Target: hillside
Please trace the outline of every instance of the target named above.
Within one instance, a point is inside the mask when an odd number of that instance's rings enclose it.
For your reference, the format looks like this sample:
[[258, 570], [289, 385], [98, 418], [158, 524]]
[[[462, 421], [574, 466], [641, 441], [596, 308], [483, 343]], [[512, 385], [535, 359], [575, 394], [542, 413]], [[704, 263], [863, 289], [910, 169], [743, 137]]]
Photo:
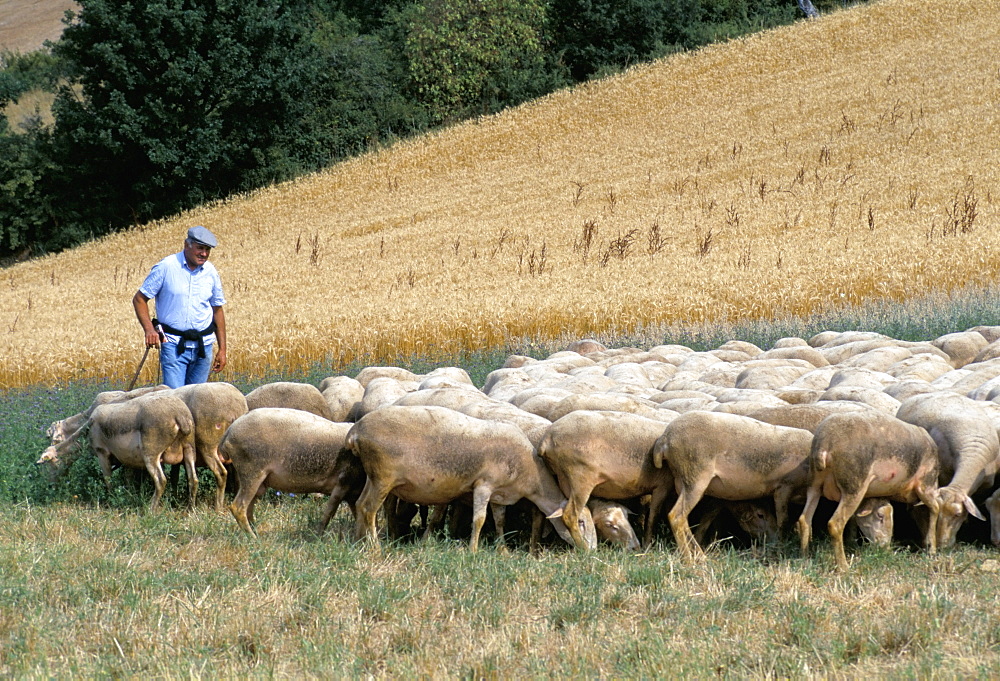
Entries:
[[41, 48], [46, 40], [55, 40], [59, 38], [64, 27], [62, 20], [66, 10], [78, 8], [78, 4], [70, 0], [0, 0], [0, 51], [6, 50], [23, 53]]
[[880, 297], [898, 299], [994, 279], [1000, 267], [997, 203], [1000, 81], [989, 45], [1000, 44], [1000, 25], [970, 1], [888, 0], [671, 58], [356, 159], [321, 173], [8, 269], [0, 297], [0, 324], [7, 346], [0, 359], [0, 386], [100, 376], [128, 380], [143, 349], [129, 300], [153, 261], [179, 249], [187, 226], [205, 223], [221, 237], [213, 257], [227, 287], [231, 371], [256, 372], [315, 361], [385, 363], [401, 356], [449, 353], [524, 338], [548, 339], [684, 323], [800, 315]]

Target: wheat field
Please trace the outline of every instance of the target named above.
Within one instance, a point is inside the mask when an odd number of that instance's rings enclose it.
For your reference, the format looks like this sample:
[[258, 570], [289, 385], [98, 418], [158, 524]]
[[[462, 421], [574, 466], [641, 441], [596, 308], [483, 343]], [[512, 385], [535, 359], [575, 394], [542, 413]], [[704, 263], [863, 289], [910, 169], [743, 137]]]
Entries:
[[[886, 0], [630, 69], [621, 75], [553, 94], [518, 108], [394, 145], [304, 178], [110, 236], [69, 251], [10, 267], [0, 283], [0, 387], [131, 376], [144, 346], [129, 300], [154, 261], [179, 250], [187, 227], [204, 223], [220, 237], [212, 257], [226, 284], [230, 371], [253, 374], [327, 361], [333, 370], [349, 362], [388, 363], [399, 357], [434, 357], [526, 339], [557, 339], [670, 325], [807, 315], [875, 299], [897, 300], [994, 280], [1000, 267], [998, 222], [1000, 102], [1000, 22], [972, 1]], [[145, 380], [155, 379], [155, 362], [147, 362]]]

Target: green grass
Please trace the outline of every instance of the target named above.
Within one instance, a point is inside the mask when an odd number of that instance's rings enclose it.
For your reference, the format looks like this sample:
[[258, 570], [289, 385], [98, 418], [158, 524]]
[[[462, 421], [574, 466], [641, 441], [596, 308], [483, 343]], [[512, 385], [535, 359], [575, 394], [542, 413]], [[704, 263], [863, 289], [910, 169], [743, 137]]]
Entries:
[[995, 551], [969, 545], [937, 557], [905, 551], [857, 550], [850, 575], [835, 574], [828, 545], [820, 541], [815, 557], [802, 560], [791, 541], [763, 555], [733, 550], [715, 551], [701, 566], [684, 566], [667, 542], [638, 557], [603, 548], [587, 556], [553, 545], [536, 558], [519, 549], [503, 555], [488, 545], [473, 556], [462, 543], [442, 540], [369, 549], [347, 543], [336, 535], [351, 529], [347, 511], [337, 516], [331, 536], [317, 537], [306, 531], [322, 501], [298, 497], [262, 509], [259, 542], [240, 535], [232, 519], [203, 507], [190, 514], [169, 510], [159, 515], [58, 503], [40, 508], [17, 503], [0, 509], [3, 539], [0, 549], [0, 672], [7, 676], [390, 676], [504, 677], [523, 676], [710, 676], [988, 676], [1000, 661], [994, 574], [986, 573]]
[[[324, 537], [310, 530], [321, 510], [322, 499], [270, 495], [257, 506], [258, 542], [242, 534], [231, 516], [209, 510], [214, 480], [203, 477], [197, 510], [185, 513], [182, 490], [159, 515], [148, 514], [149, 481], [134, 485], [117, 472], [113, 492], [106, 491], [93, 457], [81, 456], [60, 485], [54, 486], [32, 465], [46, 444], [43, 431], [50, 422], [84, 409], [98, 390], [122, 387], [73, 382], [60, 388], [31, 388], [3, 393], [0, 429], [0, 675], [13, 678], [122, 677], [608, 677], [987, 677], [1000, 667], [1000, 627], [996, 581], [1000, 555], [983, 541], [962, 541], [956, 550], [934, 557], [899, 546], [893, 550], [854, 549], [849, 574], [835, 573], [827, 533], [817, 530], [810, 558], [800, 559], [795, 538], [767, 550], [717, 547], [704, 562], [690, 567], [679, 560], [666, 528], [648, 554], [628, 555], [606, 548], [584, 555], [554, 543], [532, 558], [522, 545], [502, 554], [487, 537], [478, 555], [469, 554], [465, 538], [365, 547], [346, 541], [353, 526], [343, 507]], [[808, 337], [826, 328], [871, 330], [916, 341], [1000, 320], [997, 290], [989, 287], [901, 304], [887, 304], [816, 319], [693, 329], [641, 330], [602, 340], [611, 345], [649, 346], [674, 341], [705, 350], [737, 337], [766, 347], [782, 336]], [[467, 357], [398, 361], [420, 373], [445, 363], [465, 367], [478, 385], [513, 352], [541, 357], [559, 347], [525, 340]], [[316, 382], [336, 369], [321, 365], [304, 374], [228, 378], [243, 389], [278, 378]], [[361, 367], [340, 368], [351, 376]]]

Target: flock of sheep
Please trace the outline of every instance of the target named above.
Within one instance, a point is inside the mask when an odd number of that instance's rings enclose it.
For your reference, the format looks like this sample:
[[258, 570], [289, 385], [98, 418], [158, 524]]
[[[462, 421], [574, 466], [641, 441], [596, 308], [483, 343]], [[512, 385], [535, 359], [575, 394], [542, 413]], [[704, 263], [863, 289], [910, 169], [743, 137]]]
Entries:
[[[99, 394], [87, 411], [53, 423], [48, 432], [53, 444], [39, 458], [57, 475], [78, 451], [76, 443], [86, 432], [109, 485], [112, 463], [147, 470], [154, 480], [154, 511], [166, 488], [162, 463], [185, 465], [191, 505], [197, 496], [196, 466], [207, 466], [217, 478], [216, 509], [222, 510], [229, 469], [236, 473], [237, 493], [229, 507], [239, 526], [254, 536], [254, 503], [268, 490], [329, 495], [318, 528], [323, 531], [343, 500], [354, 512], [356, 538], [377, 542], [376, 514], [383, 508], [390, 537], [404, 532], [418, 510], [428, 511], [426, 532], [471, 510], [471, 548], [475, 551], [489, 509], [502, 543], [508, 506], [531, 506], [531, 547], [535, 549], [546, 518], [564, 540], [580, 548], [594, 548], [599, 537], [631, 549], [649, 546], [663, 505], [679, 551], [690, 561], [703, 555], [702, 538], [691, 531], [690, 515], [697, 507], [699, 534], [726, 508], [752, 536], [772, 539], [789, 530], [789, 504], [803, 506], [797, 525], [803, 556], [808, 552], [813, 516], [821, 497], [837, 503], [828, 523], [838, 568], [846, 568], [844, 529], [852, 522], [874, 543], [892, 542], [894, 501], [908, 505], [929, 552], [952, 545], [969, 514], [985, 521], [975, 502], [981, 499], [993, 519], [991, 539], [1000, 546], [1000, 490], [990, 496], [1000, 459], [1000, 326], [981, 326], [926, 342], [908, 342], [869, 332], [822, 332], [809, 339], [783, 338], [767, 350], [736, 339], [704, 353], [680, 345], [610, 349], [593, 340], [580, 340], [542, 360], [513, 354], [477, 388], [463, 369], [447, 366], [421, 376], [397, 367], [367, 367], [354, 378], [333, 375], [318, 385], [284, 382], [266, 384], [245, 395], [228, 383], [208, 383], [171, 390], [163, 386]], [[628, 519], [629, 508], [642, 510], [642, 543]]]

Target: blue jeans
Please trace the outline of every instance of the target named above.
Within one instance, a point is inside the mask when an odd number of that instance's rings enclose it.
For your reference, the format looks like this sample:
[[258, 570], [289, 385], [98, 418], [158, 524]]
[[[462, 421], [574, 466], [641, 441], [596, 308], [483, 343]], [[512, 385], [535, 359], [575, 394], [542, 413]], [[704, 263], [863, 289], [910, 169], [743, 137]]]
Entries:
[[214, 344], [205, 346], [206, 357], [202, 358], [197, 357], [197, 344], [189, 341], [185, 350], [178, 357], [177, 348], [177, 343], [168, 342], [161, 344], [160, 352], [160, 363], [163, 376], [163, 382], [171, 388], [175, 388], [190, 384], [206, 382], [212, 365]]

